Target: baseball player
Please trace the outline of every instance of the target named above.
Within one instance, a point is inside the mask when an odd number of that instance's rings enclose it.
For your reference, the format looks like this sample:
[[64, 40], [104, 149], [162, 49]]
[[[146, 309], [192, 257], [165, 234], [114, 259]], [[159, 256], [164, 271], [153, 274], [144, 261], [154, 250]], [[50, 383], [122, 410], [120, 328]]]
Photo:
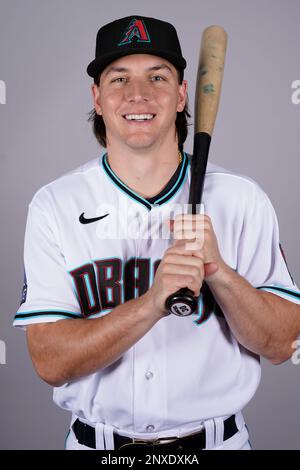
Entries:
[[[98, 449], [179, 451], [209, 449], [250, 449], [249, 436], [241, 411], [254, 395], [260, 380], [260, 355], [277, 365], [293, 354], [292, 344], [300, 331], [300, 293], [290, 274], [281, 248], [276, 214], [266, 193], [251, 179], [208, 163], [203, 196], [205, 213], [190, 217], [186, 209], [190, 183], [190, 158], [183, 145], [187, 135], [187, 84], [183, 77], [186, 65], [175, 29], [171, 24], [154, 18], [131, 16], [108, 23], [97, 32], [95, 59], [88, 65], [87, 72], [94, 80], [92, 87], [94, 111], [91, 116], [96, 137], [105, 149], [103, 154], [41, 188], [34, 196], [29, 205], [24, 247], [25, 279], [21, 304], [14, 321], [15, 326], [26, 328], [30, 354], [37, 373], [54, 388], [54, 402], [72, 413], [70, 430], [66, 440], [66, 449]], [[198, 311], [186, 317], [169, 314], [165, 307], [166, 297], [184, 287], [190, 288], [198, 298]]]

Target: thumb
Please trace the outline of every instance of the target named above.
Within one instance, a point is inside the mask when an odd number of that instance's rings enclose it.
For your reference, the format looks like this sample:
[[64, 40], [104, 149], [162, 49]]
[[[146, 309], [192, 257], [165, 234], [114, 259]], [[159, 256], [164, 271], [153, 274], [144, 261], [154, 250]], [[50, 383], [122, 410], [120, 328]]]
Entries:
[[205, 273], [205, 278], [206, 278], [214, 274], [218, 271], [219, 267], [217, 263], [213, 262], [209, 263], [207, 263], [204, 265]]

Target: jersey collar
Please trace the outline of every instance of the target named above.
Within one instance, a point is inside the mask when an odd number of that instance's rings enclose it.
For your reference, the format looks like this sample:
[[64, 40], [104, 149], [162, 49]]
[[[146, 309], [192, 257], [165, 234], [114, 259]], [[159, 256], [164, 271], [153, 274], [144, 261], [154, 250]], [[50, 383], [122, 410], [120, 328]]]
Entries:
[[181, 163], [174, 174], [169, 181], [169, 182], [161, 192], [148, 200], [144, 198], [135, 192], [122, 182], [118, 177], [113, 171], [109, 165], [107, 159], [107, 153], [104, 154], [102, 158], [102, 166], [104, 171], [113, 183], [129, 197], [140, 203], [144, 206], [150, 211], [154, 206], [159, 206], [168, 202], [172, 198], [173, 198], [182, 186], [185, 179], [187, 175], [187, 169], [189, 165], [189, 159], [184, 151], [183, 153], [183, 158]]

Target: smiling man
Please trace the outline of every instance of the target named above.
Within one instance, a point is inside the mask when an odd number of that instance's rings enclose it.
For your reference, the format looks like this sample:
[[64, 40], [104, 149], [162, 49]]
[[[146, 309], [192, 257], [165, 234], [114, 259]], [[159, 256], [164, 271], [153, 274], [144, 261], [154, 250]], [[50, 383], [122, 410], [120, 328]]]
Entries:
[[[97, 34], [95, 59], [89, 64], [87, 72], [94, 80], [92, 87], [94, 107], [90, 117], [97, 140], [106, 150], [101, 157], [90, 161], [40, 189], [30, 202], [25, 239], [25, 278], [21, 304], [14, 321], [15, 326], [26, 328], [29, 350], [37, 373], [54, 388], [54, 402], [72, 413], [71, 427], [66, 443], [66, 449], [146, 450], [174, 453], [213, 449], [250, 449], [249, 436], [241, 411], [256, 392], [260, 378], [260, 355], [278, 365], [293, 354], [292, 344], [300, 331], [300, 293], [289, 272], [280, 243], [277, 218], [271, 202], [263, 190], [253, 180], [208, 163], [203, 198], [206, 214], [191, 217], [186, 212], [190, 181], [190, 157], [183, 148], [187, 133], [187, 83], [183, 78], [186, 65], [175, 29], [171, 24], [154, 18], [131, 16], [119, 19], [102, 27]], [[183, 287], [189, 287], [198, 297], [198, 312], [183, 318], [166, 312], [165, 305], [166, 297]]]
[[[153, 55], [140, 53], [126, 56], [118, 59], [104, 69], [93, 88], [96, 116], [102, 116], [106, 131], [106, 143], [109, 165], [122, 181], [143, 196], [147, 197], [156, 195], [171, 177], [178, 166], [178, 141], [175, 124], [177, 114], [184, 111], [186, 100], [186, 81], [179, 82], [179, 73], [174, 66], [167, 60]], [[122, 153], [122, 159], [118, 158]]]

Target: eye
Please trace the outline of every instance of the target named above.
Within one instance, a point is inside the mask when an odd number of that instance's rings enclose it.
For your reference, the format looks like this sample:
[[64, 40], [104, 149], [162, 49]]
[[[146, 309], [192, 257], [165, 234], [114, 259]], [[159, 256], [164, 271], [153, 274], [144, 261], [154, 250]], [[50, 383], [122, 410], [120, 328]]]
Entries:
[[151, 79], [153, 81], [163, 81], [166, 79], [161, 76], [152, 76]]
[[119, 77], [114, 79], [113, 78], [112, 83], [121, 83], [127, 80], [126, 79], [125, 77], [124, 77]]

